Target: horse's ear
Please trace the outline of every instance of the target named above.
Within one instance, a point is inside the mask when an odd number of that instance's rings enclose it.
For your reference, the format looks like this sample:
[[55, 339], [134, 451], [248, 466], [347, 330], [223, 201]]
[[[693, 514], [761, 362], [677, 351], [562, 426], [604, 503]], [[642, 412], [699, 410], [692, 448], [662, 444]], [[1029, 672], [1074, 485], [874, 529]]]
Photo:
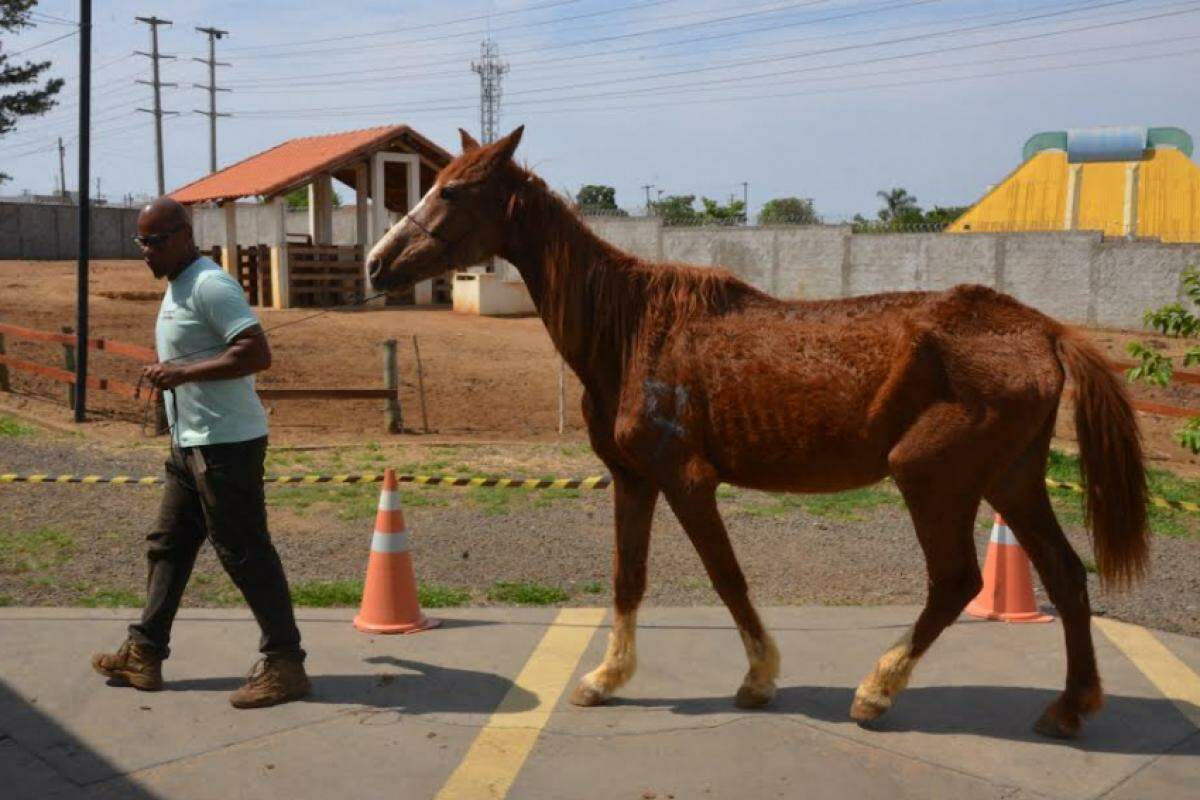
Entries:
[[461, 140], [462, 152], [465, 153], [478, 149], [480, 145], [477, 140], [468, 133], [465, 129], [459, 128]]
[[496, 159], [504, 161], [511, 160], [522, 138], [524, 126], [522, 125], [518, 127], [507, 136], [497, 142], [496, 147]]

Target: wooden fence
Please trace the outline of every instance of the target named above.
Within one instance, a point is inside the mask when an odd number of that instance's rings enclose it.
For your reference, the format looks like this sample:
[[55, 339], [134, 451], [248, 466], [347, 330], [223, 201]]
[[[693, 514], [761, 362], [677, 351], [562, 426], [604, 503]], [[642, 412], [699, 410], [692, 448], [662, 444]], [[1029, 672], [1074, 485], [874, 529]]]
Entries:
[[[68, 332], [56, 333], [16, 325], [0, 323], [0, 391], [12, 392], [9, 369], [26, 372], [68, 385], [67, 401], [70, 406], [76, 377], [73, 370], [76, 336]], [[385, 428], [390, 434], [403, 431], [403, 415], [399, 397], [396, 340], [386, 340], [384, 344], [383, 374], [385, 386], [364, 388], [290, 387], [258, 387], [257, 394], [264, 400], [313, 399], [332, 400], [376, 399], [384, 401]], [[62, 344], [64, 350], [64, 368], [49, 366], [6, 354], [6, 336], [33, 341]], [[114, 394], [135, 401], [154, 394], [158, 403], [160, 421], [157, 432], [166, 433], [160, 394], [147, 386], [141, 392], [136, 385], [117, 379], [88, 375], [87, 384], [90, 388]], [[131, 359], [144, 364], [157, 362], [157, 355], [153, 349], [105, 338], [88, 338], [89, 349]]]
[[352, 303], [363, 296], [364, 284], [362, 247], [358, 245], [317, 245], [288, 243], [288, 268], [290, 280], [290, 290], [293, 305], [313, 307], [325, 307]]

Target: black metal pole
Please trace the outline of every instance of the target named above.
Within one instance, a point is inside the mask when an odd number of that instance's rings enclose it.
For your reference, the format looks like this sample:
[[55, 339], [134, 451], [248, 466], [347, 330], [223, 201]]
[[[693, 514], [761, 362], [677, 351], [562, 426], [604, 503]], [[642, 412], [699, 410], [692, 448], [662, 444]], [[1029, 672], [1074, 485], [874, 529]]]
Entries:
[[90, 251], [90, 198], [89, 194], [90, 114], [91, 0], [80, 0], [80, 63], [79, 112], [78, 241], [76, 350], [74, 421], [78, 423], [85, 421], [86, 411], [88, 352], [88, 271]]

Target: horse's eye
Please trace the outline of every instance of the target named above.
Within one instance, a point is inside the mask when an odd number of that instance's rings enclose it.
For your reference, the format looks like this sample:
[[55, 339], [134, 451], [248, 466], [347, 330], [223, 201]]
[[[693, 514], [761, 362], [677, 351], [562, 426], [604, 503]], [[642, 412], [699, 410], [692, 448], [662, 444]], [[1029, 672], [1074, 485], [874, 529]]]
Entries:
[[442, 187], [439, 193], [440, 197], [445, 200], [453, 200], [457, 193], [454, 188], [448, 186]]

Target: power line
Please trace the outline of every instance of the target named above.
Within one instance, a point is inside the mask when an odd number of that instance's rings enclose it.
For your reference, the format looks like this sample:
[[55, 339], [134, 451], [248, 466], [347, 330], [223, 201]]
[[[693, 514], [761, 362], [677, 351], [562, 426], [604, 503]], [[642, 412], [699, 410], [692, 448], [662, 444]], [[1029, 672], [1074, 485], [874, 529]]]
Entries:
[[406, 32], [450, 25], [542, 10], [555, 7], [574, 4], [582, 0], [552, 0], [552, 1], [526, 7], [430, 23], [388, 31], [338, 35], [307, 40], [290, 40], [284, 43], [247, 46], [230, 48], [230, 52], [246, 50], [258, 50], [275, 47], [290, 47], [334, 41], [390, 35], [401, 31]]
[[28, 47], [23, 50], [9, 54], [7, 55], [11, 58], [17, 57], [54, 43], [76, 35], [80, 32], [76, 29], [61, 35]]
[[218, 113], [216, 109], [216, 94], [220, 91], [228, 92], [230, 89], [216, 86], [216, 78], [215, 67], [220, 66], [229, 66], [229, 62], [219, 62], [215, 60], [215, 41], [228, 35], [229, 32], [211, 27], [196, 27], [197, 31], [204, 33], [208, 36], [209, 54], [209, 59], [193, 58], [193, 60], [208, 65], [209, 69], [209, 82], [207, 86], [199, 84], [192, 84], [197, 88], [207, 89], [209, 93], [209, 111], [194, 110], [197, 113], [209, 117], [210, 132], [210, 172], [217, 172], [217, 149], [216, 122], [218, 117], [230, 117], [230, 113]]
[[152, 47], [151, 53], [137, 51], [138, 54], [151, 58], [153, 67], [153, 82], [136, 81], [153, 87], [154, 106], [152, 110], [148, 109], [138, 108], [138, 112], [151, 113], [155, 119], [157, 189], [160, 196], [165, 195], [165, 184], [162, 127], [162, 117], [166, 114], [174, 115], [179, 112], [165, 111], [161, 108], [161, 86], [174, 86], [178, 84], [161, 82], [159, 64], [160, 59], [175, 59], [174, 55], [159, 54], [157, 29], [161, 25], [172, 25], [171, 21], [155, 17], [157, 16], [145, 17], [137, 16], [134, 20], [146, 23], [150, 26]]
[[[1026, 21], [1039, 20], [1069, 12], [1055, 11], [998, 23], [971, 26], [930, 33], [924, 33], [765, 58], [751, 59], [689, 69], [650, 74], [619, 80], [565, 84], [514, 91], [510, 95], [528, 95], [625, 83], [631, 83], [797, 59], [848, 51], [879, 47], [968, 32], [973, 32]], [[818, 65], [736, 77], [702, 79], [705, 85], [743, 82], [827, 69], [905, 59], [934, 54], [1052, 37], [1196, 12], [1200, 3], [1191, 3], [1187, 9], [1114, 21], [988, 41], [941, 47], [928, 50], [828, 65]], [[571, 99], [590, 99], [651, 93], [694, 85], [695, 81], [664, 86], [613, 90], [577, 96]], [[283, 108], [244, 112], [249, 115], [287, 115], [302, 111], [353, 111], [374, 109], [374, 105], [333, 107], [326, 106], [305, 109]], [[564, 98], [556, 97], [515, 101], [510, 104], [516, 106], [558, 102]], [[1126, 4], [1135, 0], [1110, 0], [1092, 8]], [[453, 103], [469, 100], [463, 96], [434, 102]], [[453, 110], [461, 106], [443, 106], [432, 110]]]

